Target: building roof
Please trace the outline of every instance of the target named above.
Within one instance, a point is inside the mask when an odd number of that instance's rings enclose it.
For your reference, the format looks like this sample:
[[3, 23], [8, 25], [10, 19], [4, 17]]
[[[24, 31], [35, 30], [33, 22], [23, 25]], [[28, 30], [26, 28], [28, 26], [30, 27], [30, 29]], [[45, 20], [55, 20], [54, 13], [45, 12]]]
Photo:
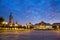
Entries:
[[42, 21], [40, 23], [34, 24], [36, 25], [40, 25], [43, 24], [41, 25], [51, 26], [51, 24], [50, 23], [46, 23]]
[[51, 25], [55, 26], [59, 25], [60, 27], [60, 23], [54, 23]]

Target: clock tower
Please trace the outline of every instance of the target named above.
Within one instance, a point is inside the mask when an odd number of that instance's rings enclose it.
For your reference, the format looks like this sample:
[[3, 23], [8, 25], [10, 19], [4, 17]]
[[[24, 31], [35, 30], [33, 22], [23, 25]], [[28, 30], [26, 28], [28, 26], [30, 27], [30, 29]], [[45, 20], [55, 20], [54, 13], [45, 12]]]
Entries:
[[12, 19], [13, 21], [12, 11], [9, 16], [9, 26], [12, 26]]

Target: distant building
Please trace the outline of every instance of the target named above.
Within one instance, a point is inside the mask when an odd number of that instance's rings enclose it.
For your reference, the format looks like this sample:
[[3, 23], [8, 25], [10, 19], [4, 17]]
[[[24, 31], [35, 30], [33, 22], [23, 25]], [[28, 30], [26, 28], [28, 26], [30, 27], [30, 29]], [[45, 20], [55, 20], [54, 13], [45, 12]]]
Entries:
[[60, 23], [53, 23], [52, 25], [55, 29], [55, 26], [58, 30], [60, 27]]
[[60, 23], [53, 23], [53, 26], [60, 26]]
[[45, 23], [46, 25], [46, 23], [42, 21], [41, 22], [40, 24], [39, 22], [39, 29], [45, 29], [46, 27]]
[[46, 23], [46, 29], [53, 29], [52, 25], [50, 23]]
[[13, 25], [16, 27], [20, 26], [19, 25], [17, 22]]
[[40, 23], [36, 24], [35, 23], [34, 29], [52, 29], [52, 25], [48, 23], [46, 23], [42, 21]]
[[29, 24], [26, 24], [26, 28], [29, 28], [27, 29], [31, 28], [32, 24], [31, 23], [27, 23]]

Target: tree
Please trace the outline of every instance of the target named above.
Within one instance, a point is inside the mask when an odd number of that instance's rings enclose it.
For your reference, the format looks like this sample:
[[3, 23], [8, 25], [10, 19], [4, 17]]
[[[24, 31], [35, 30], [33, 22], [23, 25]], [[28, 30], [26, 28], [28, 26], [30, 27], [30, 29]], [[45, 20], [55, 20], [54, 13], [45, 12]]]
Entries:
[[1, 25], [4, 20], [4, 18], [0, 17], [0, 23]]
[[54, 29], [57, 29], [57, 26], [53, 26]]

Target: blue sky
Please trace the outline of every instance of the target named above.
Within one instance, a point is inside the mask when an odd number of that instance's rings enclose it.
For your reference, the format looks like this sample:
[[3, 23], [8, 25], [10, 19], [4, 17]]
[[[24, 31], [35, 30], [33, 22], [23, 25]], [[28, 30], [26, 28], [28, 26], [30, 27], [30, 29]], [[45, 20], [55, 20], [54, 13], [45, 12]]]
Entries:
[[16, 22], [17, 20], [18, 23], [23, 25], [30, 22], [33, 24], [38, 23], [42, 21], [50, 23], [59, 22], [60, 22], [60, 0], [0, 0], [0, 17], [1, 15], [4, 19], [5, 17], [5, 19], [8, 23], [8, 20], [10, 12], [12, 12], [13, 17], [13, 21]]

